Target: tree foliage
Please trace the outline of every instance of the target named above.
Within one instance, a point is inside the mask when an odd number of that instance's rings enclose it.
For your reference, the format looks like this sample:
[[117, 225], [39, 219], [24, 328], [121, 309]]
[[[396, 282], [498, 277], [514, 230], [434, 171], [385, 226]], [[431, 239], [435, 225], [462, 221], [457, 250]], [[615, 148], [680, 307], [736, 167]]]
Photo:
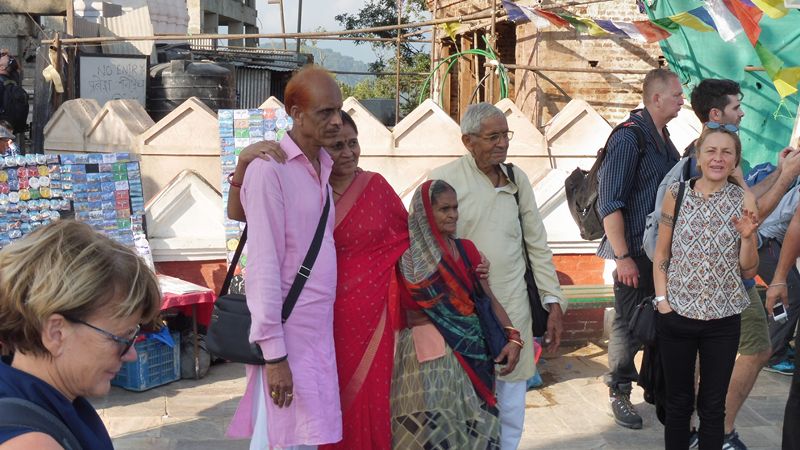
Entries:
[[[359, 99], [400, 97], [401, 116], [404, 116], [418, 105], [418, 98], [426, 75], [401, 75], [400, 92], [396, 93], [396, 80], [394, 75], [375, 75], [361, 81], [354, 86], [342, 86], [344, 96], [353, 96]], [[347, 30], [397, 25], [398, 11], [398, 0], [367, 0], [358, 12], [338, 14], [335, 18]], [[427, 74], [430, 70], [430, 56], [428, 52], [423, 52], [412, 43], [402, 41], [400, 49], [400, 73], [412, 73], [419, 72]], [[370, 64], [370, 71], [374, 73], [394, 73], [396, 69], [396, 42], [369, 42], [376, 54], [376, 60]], [[400, 0], [403, 6], [401, 18], [403, 23], [409, 23], [421, 20], [427, 8], [425, 0]], [[370, 33], [360, 33], [354, 36], [363, 37], [397, 38], [398, 30], [392, 30]], [[412, 27], [399, 30], [403, 34], [418, 31], [420, 27]], [[367, 41], [354, 41], [359, 46]]]
[[[367, 0], [362, 8], [356, 13], [345, 13], [334, 16], [336, 21], [348, 30], [397, 25], [398, 11], [398, 1], [394, 0]], [[423, 16], [423, 12], [427, 10], [425, 0], [399, 0], [403, 4], [402, 23], [418, 22]], [[387, 54], [395, 55], [396, 44], [392, 42], [369, 42], [378, 57], [373, 71], [384, 65], [388, 58]], [[402, 42], [400, 53], [403, 62], [411, 63], [413, 56], [421, 52], [410, 43]], [[392, 39], [397, 37], [397, 30], [390, 30], [371, 33], [359, 33], [352, 36], [360, 37], [375, 37]], [[399, 30], [403, 34], [418, 31], [420, 27], [412, 27]], [[356, 45], [361, 45], [367, 41], [355, 41]]]
[[[389, 74], [372, 76], [363, 79], [354, 86], [350, 86], [340, 83], [344, 97], [352, 96], [358, 99], [385, 98], [396, 98], [396, 75]], [[399, 93], [401, 118], [413, 110], [419, 103], [420, 95], [426, 75], [402, 75], [400, 79], [400, 89]], [[401, 62], [401, 73], [428, 73], [430, 69], [430, 56], [421, 52], [411, 57], [411, 61], [407, 63]], [[395, 71], [395, 57], [385, 61], [387, 74]]]

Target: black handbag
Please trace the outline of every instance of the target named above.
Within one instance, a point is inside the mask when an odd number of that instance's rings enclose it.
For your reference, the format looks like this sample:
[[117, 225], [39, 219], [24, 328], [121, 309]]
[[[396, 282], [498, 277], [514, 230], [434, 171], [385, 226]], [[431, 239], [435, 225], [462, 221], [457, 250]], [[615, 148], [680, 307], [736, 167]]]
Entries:
[[[206, 338], [207, 349], [214, 355], [229, 361], [253, 365], [262, 365], [266, 363], [259, 346], [249, 341], [251, 318], [245, 296], [240, 294], [229, 294], [228, 292], [235, 269], [247, 238], [247, 226], [245, 226], [218, 298], [214, 304]], [[310, 247], [285, 299], [282, 308], [282, 322], [286, 322], [292, 311], [317, 258], [321, 245], [330, 208], [330, 194], [328, 196]]]
[[657, 339], [655, 326], [656, 314], [658, 314], [653, 305], [653, 296], [648, 296], [641, 301], [634, 309], [628, 323], [630, 332], [643, 344], [647, 346], [651, 346], [655, 344]]
[[[475, 305], [475, 311], [480, 323], [483, 334], [488, 346], [489, 352], [493, 359], [499, 355], [507, 344], [509, 342], [504, 329], [493, 309], [490, 297], [486, 294], [481, 285], [474, 275], [471, 275], [472, 284], [471, 297]], [[473, 273], [471, 263], [459, 239], [455, 239], [455, 243], [463, 261], [467, 267], [469, 275]], [[505, 359], [499, 362], [499, 364], [507, 364]]]
[[[525, 262], [526, 268], [524, 277], [526, 285], [531, 312], [533, 333], [533, 337], [542, 337], [546, 332], [549, 313], [544, 307], [542, 303], [538, 288], [536, 284], [529, 258], [525, 242], [524, 233], [524, 227], [519, 209], [519, 195], [517, 191], [514, 195], [518, 208], [518, 215], [522, 236], [522, 242], [523, 258]], [[513, 167], [513, 164], [507, 163], [506, 165], [509, 179], [512, 183], [516, 184]]]
[[[628, 322], [628, 328], [632, 335], [645, 345], [650, 346], [655, 345], [657, 338], [655, 322], [658, 312], [653, 304], [654, 296], [648, 296], [639, 303], [634, 310]], [[684, 195], [686, 182], [681, 182], [680, 184], [675, 206], [672, 232], [674, 237], [674, 230]]]

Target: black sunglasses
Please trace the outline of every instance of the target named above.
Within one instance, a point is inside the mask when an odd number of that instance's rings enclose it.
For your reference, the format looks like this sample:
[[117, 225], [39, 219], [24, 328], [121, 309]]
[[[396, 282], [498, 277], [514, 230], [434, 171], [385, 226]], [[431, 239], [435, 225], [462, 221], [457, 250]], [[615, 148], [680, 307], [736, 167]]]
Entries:
[[728, 132], [734, 133], [738, 133], [739, 130], [738, 127], [732, 124], [723, 124], [716, 122], [710, 121], [705, 124], [706, 128], [714, 130], [721, 129]]
[[137, 325], [130, 338], [121, 337], [95, 326], [84, 321], [83, 320], [70, 318], [65, 316], [67, 321], [84, 325], [102, 334], [111, 339], [121, 347], [120, 357], [124, 356], [134, 344], [137, 337], [141, 329], [141, 325]]

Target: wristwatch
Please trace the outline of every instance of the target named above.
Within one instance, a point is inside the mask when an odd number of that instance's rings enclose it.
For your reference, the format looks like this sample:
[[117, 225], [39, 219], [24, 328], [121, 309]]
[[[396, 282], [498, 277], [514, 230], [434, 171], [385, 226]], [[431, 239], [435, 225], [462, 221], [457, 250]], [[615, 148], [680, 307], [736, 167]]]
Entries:
[[625, 253], [625, 254], [618, 256], [615, 253], [614, 256], [614, 260], [622, 260], [630, 257], [630, 255], [629, 253]]
[[653, 299], [653, 305], [654, 309], [657, 309], [659, 303], [666, 300], [666, 296], [662, 295], [660, 296], [655, 296]]

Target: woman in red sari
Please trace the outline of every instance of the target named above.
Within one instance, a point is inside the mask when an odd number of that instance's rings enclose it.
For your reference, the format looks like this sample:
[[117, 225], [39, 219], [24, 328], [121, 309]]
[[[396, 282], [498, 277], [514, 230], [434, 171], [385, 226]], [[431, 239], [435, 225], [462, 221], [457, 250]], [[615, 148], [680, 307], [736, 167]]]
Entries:
[[[408, 247], [408, 215], [400, 199], [385, 179], [380, 174], [359, 170], [358, 165], [360, 151], [355, 124], [348, 114], [342, 112], [343, 127], [335, 143], [327, 149], [334, 162], [330, 180], [335, 202], [335, 222], [334, 237], [337, 253], [337, 291], [334, 306], [334, 336], [343, 421], [343, 439], [339, 443], [318, 447], [323, 449], [360, 450], [391, 450], [390, 391], [394, 354], [394, 327], [388, 310], [390, 291], [397, 261]], [[281, 161], [282, 155], [269, 143], [259, 143], [243, 151], [233, 180], [243, 176], [247, 163], [257, 157], [271, 157]], [[229, 218], [244, 220], [243, 211], [237, 211], [238, 196], [231, 190], [228, 207]]]
[[388, 310], [391, 281], [396, 263], [408, 246], [408, 215], [400, 199], [385, 179], [379, 174], [358, 169], [359, 147], [356, 126], [348, 114], [342, 113], [343, 127], [336, 144], [328, 150], [334, 162], [330, 180], [336, 207], [334, 237], [337, 253], [337, 293], [334, 305], [334, 334], [343, 418], [343, 440], [336, 444], [323, 446], [319, 449], [391, 449], [390, 403], [389, 398], [393, 363], [394, 333]]

